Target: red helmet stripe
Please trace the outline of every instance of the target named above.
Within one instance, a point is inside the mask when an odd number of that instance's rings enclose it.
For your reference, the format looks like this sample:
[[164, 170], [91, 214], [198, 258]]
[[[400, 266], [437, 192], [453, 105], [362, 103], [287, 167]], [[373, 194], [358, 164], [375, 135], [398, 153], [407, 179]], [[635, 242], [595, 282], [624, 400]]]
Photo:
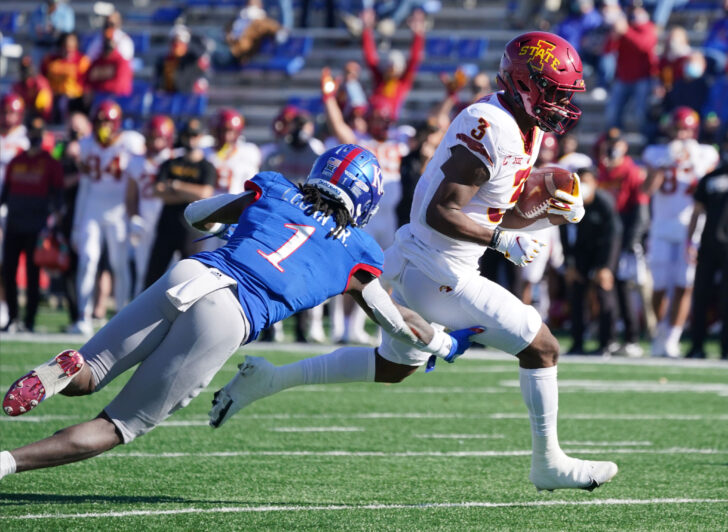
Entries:
[[343, 174], [345, 170], [358, 155], [363, 152], [362, 148], [355, 148], [346, 155], [344, 159], [339, 165], [335, 171], [330, 182], [336, 185]]

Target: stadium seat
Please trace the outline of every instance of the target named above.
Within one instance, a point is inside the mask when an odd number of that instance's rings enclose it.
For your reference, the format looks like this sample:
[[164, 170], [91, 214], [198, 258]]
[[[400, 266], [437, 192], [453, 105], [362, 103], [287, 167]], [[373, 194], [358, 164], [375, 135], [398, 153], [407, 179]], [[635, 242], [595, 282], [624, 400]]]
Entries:
[[150, 37], [148, 33], [134, 33], [128, 35], [132, 39], [134, 46], [134, 55], [138, 57], [142, 56], [149, 52], [151, 45], [151, 41]]
[[460, 61], [477, 61], [481, 59], [487, 48], [488, 41], [485, 39], [472, 38], [474, 39], [460, 39], [457, 45], [457, 54]]
[[250, 70], [279, 71], [291, 75], [301, 70], [305, 63], [305, 58], [310, 52], [313, 46], [313, 38], [309, 36], [292, 36], [284, 43], [280, 44], [276, 44], [269, 40], [264, 41], [261, 47], [259, 56], [254, 60], [242, 66], [241, 69]]
[[420, 66], [420, 70], [430, 72], [436, 72], [449, 71], [453, 69], [453, 61], [452, 57], [455, 46], [455, 39], [451, 37], [430, 37], [426, 40], [425, 47], [425, 57], [423, 62]]
[[174, 96], [179, 100], [177, 113], [183, 117], [199, 116], [204, 116], [207, 107], [208, 97], [206, 94], [178, 94]]
[[0, 33], [5, 34], [15, 34], [20, 28], [20, 13], [16, 12], [0, 12]]
[[183, 12], [183, 9], [179, 7], [170, 6], [166, 7], [160, 7], [153, 13], [152, 18], [152, 23], [157, 24], [174, 24]]
[[152, 99], [151, 112], [175, 116], [179, 114], [180, 100], [176, 96], [178, 95], [159, 92], [155, 92]]
[[301, 96], [293, 96], [288, 98], [287, 105], [290, 105], [306, 111], [315, 116], [324, 112], [323, 103], [320, 96], [307, 97]]

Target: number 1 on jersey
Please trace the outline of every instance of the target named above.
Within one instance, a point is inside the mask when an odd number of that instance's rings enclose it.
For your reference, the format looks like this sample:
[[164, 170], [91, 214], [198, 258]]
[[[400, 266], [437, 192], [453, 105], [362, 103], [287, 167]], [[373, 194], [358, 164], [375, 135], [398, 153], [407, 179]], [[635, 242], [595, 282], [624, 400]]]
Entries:
[[287, 258], [292, 254], [312, 236], [315, 231], [315, 227], [305, 225], [293, 224], [285, 224], [284, 227], [294, 230], [295, 234], [278, 249], [268, 254], [259, 249], [257, 252], [277, 269], [281, 272], [285, 270], [280, 266], [280, 262]]

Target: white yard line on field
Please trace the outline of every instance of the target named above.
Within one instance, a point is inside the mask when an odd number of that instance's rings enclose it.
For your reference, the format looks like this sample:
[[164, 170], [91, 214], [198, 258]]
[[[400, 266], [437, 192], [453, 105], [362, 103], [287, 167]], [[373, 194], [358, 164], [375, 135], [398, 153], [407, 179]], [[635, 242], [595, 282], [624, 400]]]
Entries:
[[[641, 381], [609, 380], [565, 379], [560, 379], [558, 383], [560, 393], [576, 392], [583, 393], [595, 392], [602, 393], [640, 392], [651, 393], [659, 392], [664, 393], [678, 393], [682, 392], [697, 393], [715, 393], [722, 396], [728, 395], [728, 383], [694, 382], [671, 380], [656, 381], [652, 380]], [[507, 388], [516, 389], [520, 388], [520, 382], [516, 380], [504, 380], [499, 382], [499, 385]]]
[[502, 439], [506, 437], [501, 434], [416, 434], [413, 436], [417, 438], [430, 439]]
[[[339, 450], [317, 451], [262, 451], [255, 451], [179, 452], [156, 453], [136, 452], [113, 452], [100, 455], [99, 458], [177, 458], [200, 457], [241, 457], [264, 456], [315, 457], [370, 457], [391, 458], [410, 457], [475, 458], [529, 456], [532, 450], [496, 451], [402, 451], [398, 452], [376, 451], [349, 451]], [[584, 454], [674, 454], [713, 455], [728, 454], [728, 449], [701, 449], [672, 447], [665, 449], [600, 448], [568, 448], [569, 452]]]
[[[243, 418], [258, 420], [303, 420], [372, 419], [376, 420], [385, 419], [451, 419], [464, 420], [487, 419], [495, 420], [528, 419], [528, 413], [500, 413], [466, 414], [460, 413], [392, 412], [371, 412], [365, 413], [315, 414], [296, 413], [246, 414]], [[728, 421], [728, 414], [579, 414], [559, 413], [559, 420], [599, 420], [622, 421]], [[82, 420], [85, 416], [77, 415], [31, 415], [15, 417], [0, 416], [0, 422], [14, 423], [19, 422], [50, 422], [62, 420]], [[186, 419], [164, 421], [161, 426], [200, 426], [207, 425], [208, 417], [193, 417]]]
[[290, 433], [305, 433], [312, 432], [310, 433], [329, 432], [358, 432], [366, 430], [360, 427], [338, 427], [334, 426], [332, 427], [275, 427], [268, 430], [273, 432]]
[[588, 446], [619, 446], [623, 447], [636, 446], [651, 446], [654, 444], [649, 441], [604, 441], [600, 442], [594, 441], [560, 441], [560, 445]]
[[577, 501], [552, 500], [513, 502], [498, 502], [480, 501], [445, 503], [395, 504], [342, 505], [277, 505], [201, 508], [187, 508], [160, 510], [140, 510], [63, 514], [29, 514], [13, 516], [0, 516], [0, 520], [37, 519], [72, 519], [151, 516], [190, 514], [239, 513], [295, 512], [357, 511], [382, 510], [421, 510], [463, 508], [553, 507], [566, 506], [620, 506], [643, 505], [704, 504], [728, 504], [728, 499], [655, 498], [653, 499], [601, 499]]
[[[565, 356], [560, 358], [560, 363], [567, 363], [574, 362], [599, 365], [656, 366], [676, 366], [698, 368], [712, 368], [728, 370], [728, 361], [712, 359], [708, 360], [680, 359], [649, 357], [631, 359], [619, 357], [606, 358], [590, 356]], [[263, 342], [254, 342], [245, 346], [240, 350], [244, 353], [256, 353], [285, 352], [309, 356], [313, 353], [323, 353], [337, 349], [341, 345], [325, 344], [316, 345], [299, 343], [287, 343], [275, 344]], [[3, 334], [0, 338], [0, 344], [14, 342], [67, 344], [72, 347], [83, 345], [88, 339], [80, 335], [37, 333], [15, 333], [13, 334]], [[467, 360], [507, 361], [513, 362], [516, 358], [503, 352], [485, 349], [470, 349], [464, 358]]]

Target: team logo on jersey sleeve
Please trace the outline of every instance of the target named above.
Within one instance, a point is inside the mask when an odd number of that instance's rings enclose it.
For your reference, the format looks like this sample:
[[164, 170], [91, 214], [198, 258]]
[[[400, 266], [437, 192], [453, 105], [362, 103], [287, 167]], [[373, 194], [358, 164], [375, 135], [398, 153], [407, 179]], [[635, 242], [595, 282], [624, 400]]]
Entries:
[[520, 48], [519, 55], [525, 55], [529, 57], [528, 63], [537, 71], [542, 72], [545, 65], [550, 65], [554, 70], [558, 70], [558, 66], [560, 65], [560, 60], [554, 56], [552, 52], [556, 47], [556, 45], [543, 40], [539, 40], [536, 45], [525, 45]]

